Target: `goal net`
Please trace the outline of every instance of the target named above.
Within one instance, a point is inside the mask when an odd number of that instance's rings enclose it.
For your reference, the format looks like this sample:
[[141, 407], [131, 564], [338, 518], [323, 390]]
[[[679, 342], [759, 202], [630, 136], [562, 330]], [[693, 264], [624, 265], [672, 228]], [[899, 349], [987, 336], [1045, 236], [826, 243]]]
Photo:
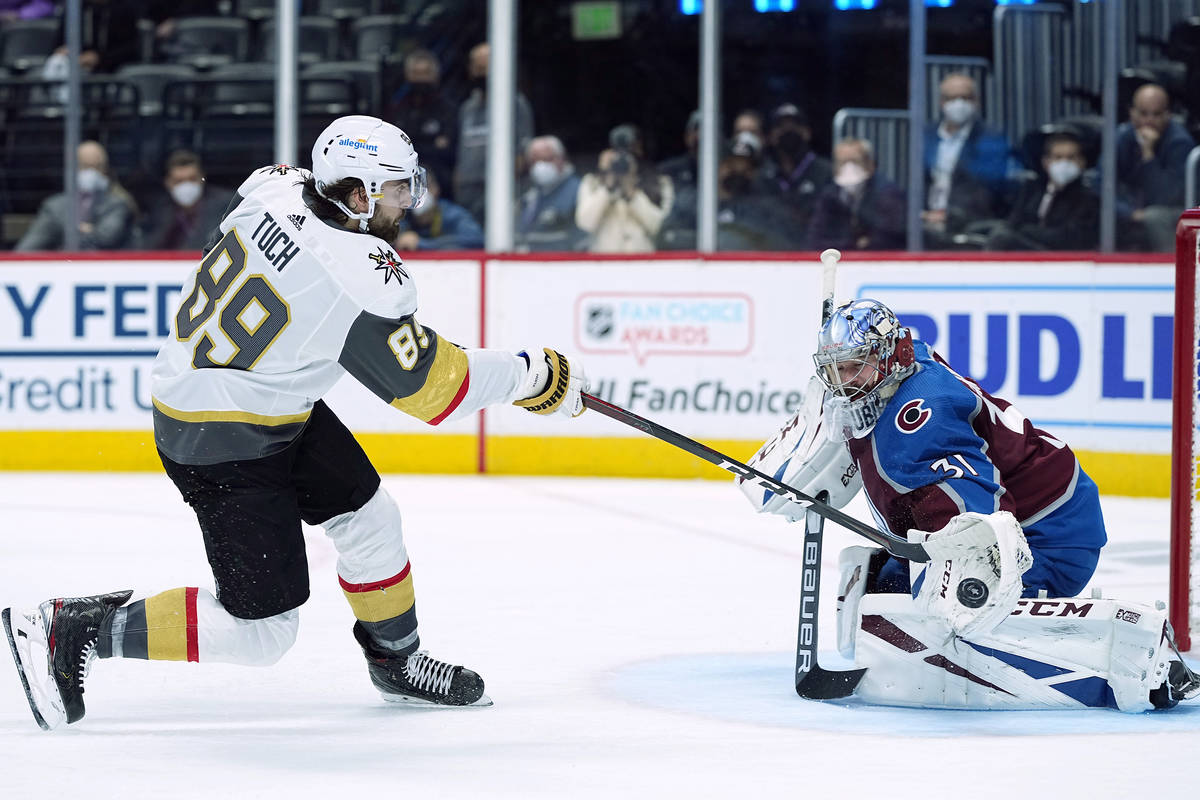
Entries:
[[1192, 632], [1200, 634], [1200, 468], [1200, 438], [1197, 434], [1197, 406], [1200, 402], [1200, 372], [1197, 365], [1200, 352], [1200, 322], [1197, 273], [1200, 268], [1200, 209], [1189, 209], [1182, 215], [1177, 229], [1176, 251], [1173, 368], [1173, 395], [1171, 493], [1170, 615], [1180, 649], [1190, 650]]

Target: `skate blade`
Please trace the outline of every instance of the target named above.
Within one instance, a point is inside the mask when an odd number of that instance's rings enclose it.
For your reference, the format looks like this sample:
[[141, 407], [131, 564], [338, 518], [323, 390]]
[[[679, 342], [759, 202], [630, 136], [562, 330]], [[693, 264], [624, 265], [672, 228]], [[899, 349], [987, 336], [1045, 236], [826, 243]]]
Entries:
[[[12, 608], [5, 608], [0, 614], [17, 671], [34, 719], [43, 730], [53, 730], [66, 722], [66, 714], [57, 685], [48, 670], [48, 646], [44, 637], [40, 616], [18, 615], [14, 630]], [[45, 663], [47, 669], [42, 669], [37, 665]]]
[[380, 692], [380, 697], [390, 704], [416, 707], [446, 709], [481, 707], [489, 707], [493, 705], [493, 701], [488, 695], [484, 694], [476, 701], [470, 704], [462, 705], [441, 704], [418, 698], [395, 694], [389, 694]]

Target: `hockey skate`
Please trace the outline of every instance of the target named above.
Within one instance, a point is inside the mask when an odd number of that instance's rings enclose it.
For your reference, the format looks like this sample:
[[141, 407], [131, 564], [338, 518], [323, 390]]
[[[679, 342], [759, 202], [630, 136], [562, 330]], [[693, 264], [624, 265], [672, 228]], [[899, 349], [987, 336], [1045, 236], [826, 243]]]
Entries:
[[484, 682], [478, 674], [464, 667], [447, 664], [432, 658], [424, 650], [407, 655], [397, 655], [377, 647], [361, 624], [355, 623], [353, 632], [365, 655], [371, 680], [385, 701], [415, 705], [462, 706], [492, 706], [492, 700], [484, 694]]
[[41, 729], [51, 730], [65, 723], [74, 723], [84, 717], [83, 682], [95, 657], [95, 645], [100, 624], [110, 611], [125, 604], [133, 594], [132, 590], [80, 598], [57, 598], [43, 602], [34, 610], [13, 615], [11, 608], [5, 608], [0, 614], [21, 682], [34, 717]]

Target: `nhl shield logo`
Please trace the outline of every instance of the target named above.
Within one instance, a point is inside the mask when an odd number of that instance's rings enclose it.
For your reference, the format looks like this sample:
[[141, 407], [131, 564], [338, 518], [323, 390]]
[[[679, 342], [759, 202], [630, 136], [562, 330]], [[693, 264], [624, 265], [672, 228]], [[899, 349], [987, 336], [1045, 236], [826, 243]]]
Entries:
[[586, 314], [585, 330], [590, 337], [596, 339], [603, 339], [608, 337], [613, 333], [614, 325], [614, 311], [612, 307], [607, 305], [596, 305], [588, 308]]

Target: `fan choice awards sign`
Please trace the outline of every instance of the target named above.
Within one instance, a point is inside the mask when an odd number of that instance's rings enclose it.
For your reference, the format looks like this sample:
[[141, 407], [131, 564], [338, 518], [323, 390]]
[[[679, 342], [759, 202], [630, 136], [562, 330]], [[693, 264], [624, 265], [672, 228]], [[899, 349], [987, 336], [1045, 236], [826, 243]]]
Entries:
[[[819, 322], [821, 269], [814, 259], [632, 257], [625, 260], [485, 259], [423, 255], [405, 261], [420, 290], [419, 320], [458, 345], [534, 351], [549, 345], [574, 357], [586, 370], [593, 394], [745, 459], [800, 405], [812, 371], [811, 355]], [[1056, 257], [1047, 261], [877, 258], [846, 256], [838, 270], [837, 299], [874, 297], [890, 305], [918, 337], [932, 344], [956, 370], [975, 377], [985, 389], [1013, 402], [1040, 426], [1070, 443], [1105, 489], [1165, 496], [1169, 470], [1173, 267], [1165, 262], [1139, 264]], [[0, 259], [0, 466], [10, 468], [155, 468], [150, 418], [149, 375], [154, 356], [170, 329], [180, 289], [196, 260], [122, 254], [122, 258]], [[391, 409], [347, 378], [327, 396], [331, 405], [364, 442], [383, 469], [645, 475], [713, 475], [714, 468], [596, 413], [572, 420], [542, 418], [507, 406], [432, 428]]]

